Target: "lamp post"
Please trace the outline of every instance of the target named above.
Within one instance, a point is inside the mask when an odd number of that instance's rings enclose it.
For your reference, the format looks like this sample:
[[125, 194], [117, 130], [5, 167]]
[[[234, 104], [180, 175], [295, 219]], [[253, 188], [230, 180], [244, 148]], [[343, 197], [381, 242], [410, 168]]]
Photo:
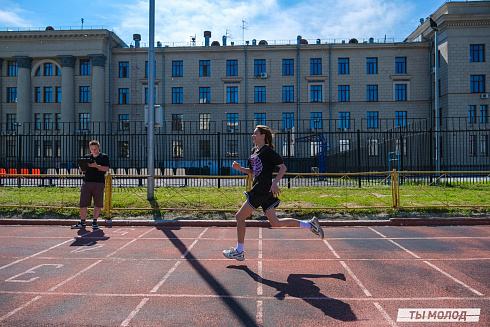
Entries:
[[438, 68], [439, 64], [438, 55], [439, 57], [438, 44], [438, 27], [436, 22], [430, 17], [430, 26], [433, 30], [435, 34], [434, 39], [435, 45], [434, 49], [435, 53], [434, 67], [435, 73], [435, 96], [434, 94], [435, 102], [435, 140], [436, 138], [435, 147], [435, 153], [436, 171], [440, 171], [440, 134], [439, 136], [440, 130], [440, 123], [439, 100], [439, 70]]

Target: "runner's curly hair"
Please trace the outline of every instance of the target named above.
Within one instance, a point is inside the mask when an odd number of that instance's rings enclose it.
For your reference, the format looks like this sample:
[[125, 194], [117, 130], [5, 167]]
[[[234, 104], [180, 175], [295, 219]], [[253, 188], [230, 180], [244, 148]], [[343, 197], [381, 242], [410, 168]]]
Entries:
[[260, 134], [265, 134], [265, 144], [269, 146], [272, 149], [274, 149], [274, 146], [272, 142], [273, 136], [274, 136], [272, 131], [268, 126], [262, 125], [257, 125], [256, 128], [257, 129], [260, 131]]

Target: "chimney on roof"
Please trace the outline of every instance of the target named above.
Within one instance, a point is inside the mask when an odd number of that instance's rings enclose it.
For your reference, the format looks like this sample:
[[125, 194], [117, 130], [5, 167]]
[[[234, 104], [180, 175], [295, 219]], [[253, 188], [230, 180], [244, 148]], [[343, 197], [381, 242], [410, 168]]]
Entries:
[[209, 46], [209, 42], [211, 37], [211, 31], [204, 31], [205, 45], [205, 46]]
[[139, 48], [140, 47], [141, 35], [139, 34], [133, 34], [133, 39], [135, 43], [135, 48]]

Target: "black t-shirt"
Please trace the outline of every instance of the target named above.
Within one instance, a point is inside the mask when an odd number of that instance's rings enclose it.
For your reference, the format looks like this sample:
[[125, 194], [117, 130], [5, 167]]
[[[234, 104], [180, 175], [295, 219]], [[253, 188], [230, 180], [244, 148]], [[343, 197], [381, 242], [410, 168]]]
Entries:
[[248, 165], [253, 171], [254, 179], [253, 183], [252, 192], [256, 194], [265, 194], [269, 193], [272, 183], [272, 175], [276, 166], [284, 163], [283, 162], [282, 158], [272, 149], [269, 146], [265, 145], [260, 150], [256, 147], [252, 150], [252, 154], [249, 159]]
[[[85, 173], [84, 181], [86, 182], [90, 182], [105, 183], [105, 173], [107, 173], [96, 168], [89, 167]], [[99, 154], [96, 158], [91, 154], [85, 155], [84, 158], [89, 158], [93, 160], [99, 165], [103, 166], [110, 167], [110, 163], [109, 158], [107, 155], [108, 154], [100, 153]]]

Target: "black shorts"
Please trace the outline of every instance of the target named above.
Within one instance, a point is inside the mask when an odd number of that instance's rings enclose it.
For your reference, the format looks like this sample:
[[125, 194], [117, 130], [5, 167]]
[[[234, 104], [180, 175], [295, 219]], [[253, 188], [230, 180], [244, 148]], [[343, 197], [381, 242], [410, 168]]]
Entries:
[[105, 185], [104, 183], [90, 182], [84, 182], [81, 188], [80, 201], [79, 208], [89, 207], [92, 202], [93, 197], [95, 207], [103, 208], [103, 201]]
[[258, 207], [262, 207], [263, 211], [265, 212], [270, 209], [278, 206], [281, 200], [276, 197], [270, 192], [266, 194], [262, 195], [258, 195], [254, 193], [251, 191], [247, 191], [243, 193], [245, 194], [247, 198], [247, 202], [255, 211]]

